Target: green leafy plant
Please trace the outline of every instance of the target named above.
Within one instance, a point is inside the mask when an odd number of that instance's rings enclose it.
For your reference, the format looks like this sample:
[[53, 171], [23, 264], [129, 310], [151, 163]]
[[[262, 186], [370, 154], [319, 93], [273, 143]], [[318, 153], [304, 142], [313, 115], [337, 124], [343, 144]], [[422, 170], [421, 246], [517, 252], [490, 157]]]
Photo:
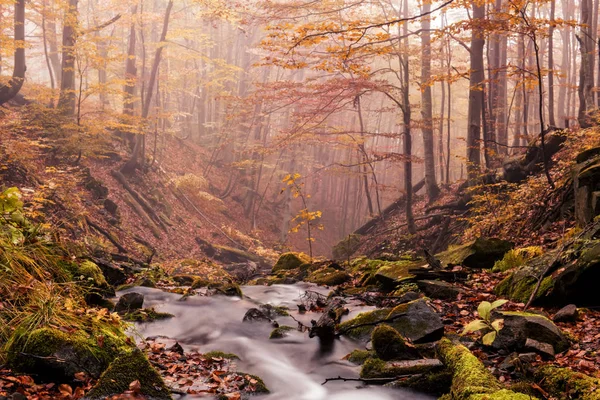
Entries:
[[471, 322], [464, 327], [463, 334], [480, 331], [481, 335], [482, 344], [489, 346], [494, 342], [499, 331], [503, 328], [504, 320], [500, 318], [496, 319], [492, 319], [492, 311], [497, 308], [505, 304], [509, 300], [497, 300], [492, 303], [485, 301], [481, 302], [478, 307], [478, 313], [481, 319], [478, 319]]

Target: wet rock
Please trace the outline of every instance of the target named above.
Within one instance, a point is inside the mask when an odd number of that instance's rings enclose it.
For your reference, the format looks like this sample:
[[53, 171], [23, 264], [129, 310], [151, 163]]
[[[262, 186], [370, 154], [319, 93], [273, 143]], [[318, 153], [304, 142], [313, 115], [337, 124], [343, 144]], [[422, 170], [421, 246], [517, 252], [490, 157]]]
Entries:
[[452, 266], [462, 265], [469, 268], [484, 269], [492, 269], [496, 261], [501, 260], [508, 251], [514, 248], [514, 244], [510, 242], [494, 238], [479, 238], [474, 241], [461, 246], [436, 255], [443, 265]]
[[257, 308], [250, 308], [245, 314], [243, 318], [244, 323], [245, 322], [269, 322], [269, 324], [272, 320], [264, 311]]
[[127, 293], [121, 296], [115, 307], [115, 312], [129, 312], [140, 309], [143, 307], [144, 298], [143, 294], [135, 292], [130, 292], [132, 293]]
[[573, 322], [577, 320], [578, 316], [578, 311], [576, 305], [572, 304], [566, 306], [561, 309], [554, 315], [553, 320], [555, 322]]
[[427, 296], [434, 299], [451, 300], [455, 300], [461, 291], [455, 286], [449, 283], [442, 281], [422, 280], [424, 281], [418, 281], [417, 284], [420, 290], [424, 292]]
[[[440, 317], [432, 308], [428, 306], [425, 300], [422, 299], [399, 305], [394, 308], [385, 308], [359, 314], [358, 316], [341, 324], [338, 331], [354, 339], [367, 341], [369, 339], [377, 321], [386, 320], [386, 323], [398, 331], [404, 337], [408, 339], [413, 343], [424, 343], [438, 340], [443, 336], [444, 328]], [[364, 325], [362, 324], [374, 324], [372, 325]]]
[[270, 333], [269, 339], [280, 339], [285, 337], [288, 336], [288, 332], [296, 330], [295, 329], [295, 328], [288, 326], [280, 326], [276, 328]]
[[413, 376], [406, 379], [402, 379], [383, 385], [386, 387], [398, 389], [401, 388], [407, 388], [420, 393], [427, 393], [439, 397], [449, 392], [451, 387], [453, 374], [447, 369], [443, 369], [441, 370]]
[[[508, 350], [518, 351], [526, 348], [527, 341], [531, 340], [549, 345], [553, 349], [554, 353], [559, 353], [565, 350], [569, 347], [569, 342], [556, 325], [546, 317], [536, 314], [521, 312], [499, 312], [496, 317], [504, 319], [504, 326], [498, 333], [495, 340], [492, 344], [494, 348]], [[533, 347], [534, 342], [530, 342], [530, 349], [535, 351], [539, 350], [541, 354], [548, 354], [547, 348], [539, 346]]]
[[176, 275], [172, 277], [173, 281], [179, 285], [184, 286], [191, 286], [198, 278], [197, 276], [191, 275]]
[[234, 277], [236, 281], [242, 282], [246, 282], [252, 278], [258, 272], [259, 268], [257, 263], [250, 261], [242, 263], [228, 264], [223, 267], [230, 275]]
[[256, 308], [252, 308], [247, 311], [244, 316], [243, 319], [244, 322], [270, 322], [274, 321], [277, 317], [289, 315], [287, 308], [280, 306], [275, 306], [268, 304], [264, 304]]
[[184, 353], [184, 350], [182, 346], [177, 342], [174, 345], [167, 349], [169, 351], [177, 353], [181, 355], [185, 354]]
[[391, 360], [407, 360], [419, 358], [418, 351], [413, 347], [408, 346], [405, 340], [395, 329], [390, 326], [385, 324], [378, 325], [373, 331], [371, 338], [373, 349], [379, 358], [386, 361]]
[[313, 272], [306, 278], [306, 281], [320, 285], [327, 286], [335, 286], [343, 284], [351, 280], [351, 276], [347, 272], [338, 270], [330, 267], [326, 267]]

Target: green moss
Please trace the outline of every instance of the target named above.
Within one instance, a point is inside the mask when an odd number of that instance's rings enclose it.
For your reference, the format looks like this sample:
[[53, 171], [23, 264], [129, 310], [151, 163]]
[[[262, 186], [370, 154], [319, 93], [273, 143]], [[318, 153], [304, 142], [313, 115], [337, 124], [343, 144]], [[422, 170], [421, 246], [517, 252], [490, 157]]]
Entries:
[[359, 349], [352, 351], [353, 352], [348, 355], [348, 361], [357, 365], [361, 365], [365, 363], [367, 359], [373, 358], [377, 355], [372, 351], [364, 350], [357, 350]]
[[389, 371], [386, 371], [386, 362], [380, 359], [376, 358], [369, 358], [363, 363], [360, 374], [360, 377], [364, 379], [375, 377], [384, 377], [395, 376], [393, 375], [389, 375]]
[[235, 354], [231, 353], [227, 353], [220, 351], [211, 351], [209, 352], [203, 354], [203, 355], [206, 359], [211, 358], [219, 358], [231, 360], [239, 360], [240, 358]]
[[[93, 375], [99, 375], [119, 353], [122, 349], [126, 347], [124, 335], [107, 330], [98, 330], [98, 334], [91, 335], [81, 330], [71, 333], [66, 333], [57, 329], [47, 328], [41, 328], [28, 333], [16, 331], [14, 340], [6, 352], [8, 365], [16, 371], [43, 375], [47, 374], [59, 380], [68, 380], [73, 378], [74, 374], [84, 368]], [[57, 357], [65, 361], [61, 363], [53, 362]], [[102, 347], [98, 344], [101, 339]], [[25, 357], [24, 353], [30, 355]]]
[[344, 322], [339, 325], [339, 331], [343, 331], [349, 337], [359, 340], [367, 340], [370, 336], [375, 326], [362, 326], [355, 328], [352, 327], [368, 323], [373, 323], [380, 320], [385, 319], [392, 309], [388, 308], [383, 308], [372, 311], [361, 313], [354, 318]]
[[89, 280], [93, 281], [95, 285], [99, 287], [103, 287], [108, 286], [108, 284], [100, 268], [94, 263], [90, 261], [83, 261], [79, 266], [77, 273], [82, 277]]
[[539, 383], [541, 387], [559, 400], [575, 399], [584, 400], [600, 400], [600, 379], [594, 378], [584, 374], [572, 371], [566, 368], [560, 368], [548, 365], [540, 368], [535, 372], [535, 378]]
[[334, 259], [339, 260], [345, 260], [349, 258], [355, 251], [360, 245], [360, 240], [361, 236], [356, 234], [351, 234], [336, 244], [332, 249], [332, 254]]
[[310, 262], [309, 258], [305, 254], [301, 253], [289, 252], [281, 255], [280, 257], [272, 269], [272, 272], [275, 273], [282, 270], [290, 270], [295, 269], [301, 266], [302, 264]]
[[319, 285], [331, 286], [335, 286], [340, 285], [347, 282], [351, 279], [350, 275], [344, 271], [340, 271], [332, 268], [324, 268], [313, 272], [305, 279], [309, 282], [315, 283]]
[[129, 389], [130, 382], [139, 381], [141, 385], [141, 393], [146, 396], [157, 400], [168, 399], [172, 399], [170, 392], [159, 374], [152, 366], [144, 354], [139, 349], [135, 348], [127, 351], [114, 360], [102, 375], [97, 383], [88, 394], [86, 398], [93, 400], [98, 399], [104, 399], [109, 396], [122, 393]]
[[240, 286], [234, 283], [228, 283], [226, 284], [221, 284], [216, 287], [215, 288], [218, 293], [227, 296], [236, 296], [242, 298], [243, 296], [242, 290], [241, 290]]
[[255, 375], [249, 374], [242, 372], [237, 372], [237, 375], [243, 376], [245, 380], [245, 384], [239, 387], [243, 390], [250, 391], [248, 392], [259, 394], [266, 394], [270, 392], [264, 382], [261, 378]]
[[207, 287], [211, 282], [205, 279], [201, 278], [197, 278], [192, 282], [191, 287], [193, 289], [197, 289]]
[[270, 334], [269, 339], [278, 339], [283, 338], [287, 336], [287, 332], [295, 330], [295, 328], [288, 326], [281, 326], [279, 327], [274, 329]]
[[169, 313], [158, 312], [153, 309], [155, 308], [147, 308], [145, 309], [139, 309], [128, 313], [123, 316], [124, 320], [136, 322], [149, 322], [159, 320], [166, 319], [174, 317], [174, 315]]
[[[495, 291], [496, 295], [507, 297], [516, 302], [526, 303], [529, 299], [537, 283], [537, 279], [532, 276], [522, 277], [518, 277], [513, 273], [503, 280], [496, 286]], [[536, 295], [536, 299], [542, 297], [548, 293], [553, 288], [554, 282], [552, 276], [548, 276], [543, 279]]]
[[392, 360], [411, 353], [411, 349], [407, 346], [403, 337], [395, 329], [388, 325], [384, 324], [380, 324], [373, 330], [371, 338], [373, 348], [379, 358], [383, 360]]
[[497, 380], [491, 373], [467, 348], [462, 345], [453, 344], [449, 339], [444, 338], [439, 342], [438, 349], [440, 358], [447, 367], [453, 374], [451, 390], [452, 398], [456, 400], [506, 400], [513, 399], [518, 400], [533, 399], [524, 394], [504, 389]]

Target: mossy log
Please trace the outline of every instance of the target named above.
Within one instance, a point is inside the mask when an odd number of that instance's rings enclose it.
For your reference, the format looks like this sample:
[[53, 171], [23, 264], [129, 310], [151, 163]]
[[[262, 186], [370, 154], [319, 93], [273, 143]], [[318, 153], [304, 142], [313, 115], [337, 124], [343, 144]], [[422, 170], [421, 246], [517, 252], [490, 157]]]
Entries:
[[600, 400], [600, 379], [595, 378], [584, 374], [572, 371], [566, 368], [562, 368], [546, 365], [535, 371], [535, 378], [539, 385], [553, 397], [562, 400], [572, 399], [587, 400]]
[[449, 399], [458, 400], [533, 400], [535, 399], [525, 394], [514, 392], [510, 390], [504, 389], [498, 380], [487, 369], [467, 348], [462, 345], [452, 343], [448, 338], [443, 338], [438, 345], [438, 352], [441, 360], [452, 373], [452, 382], [450, 395]]

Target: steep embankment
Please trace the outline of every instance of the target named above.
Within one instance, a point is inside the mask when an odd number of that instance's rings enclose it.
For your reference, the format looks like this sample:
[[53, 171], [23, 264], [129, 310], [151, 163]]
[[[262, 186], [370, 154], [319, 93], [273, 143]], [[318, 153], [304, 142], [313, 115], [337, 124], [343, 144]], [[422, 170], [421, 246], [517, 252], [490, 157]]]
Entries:
[[[210, 161], [210, 151], [168, 135], [159, 138], [156, 154], [149, 150], [148, 167], [132, 176], [125, 176], [118, 171], [129, 155], [126, 142], [107, 131], [89, 132], [49, 123], [51, 110], [40, 111], [31, 106], [7, 109], [0, 123], [2, 169], [0, 173], [4, 187], [15, 186], [22, 188], [26, 202], [34, 203], [45, 221], [61, 229], [64, 233], [85, 243], [92, 252], [116, 254], [122, 259], [127, 257], [146, 262], [208, 257], [223, 258], [230, 262], [244, 262], [249, 258], [218, 246], [224, 246], [254, 254], [250, 259], [259, 260], [256, 256], [272, 258], [272, 253], [268, 249], [274, 245], [278, 234], [275, 220], [268, 211], [260, 212], [260, 240], [252, 227], [240, 201], [244, 190], [229, 179], [237, 173], [223, 164], [218, 169]], [[218, 197], [227, 188], [228, 196]]]

